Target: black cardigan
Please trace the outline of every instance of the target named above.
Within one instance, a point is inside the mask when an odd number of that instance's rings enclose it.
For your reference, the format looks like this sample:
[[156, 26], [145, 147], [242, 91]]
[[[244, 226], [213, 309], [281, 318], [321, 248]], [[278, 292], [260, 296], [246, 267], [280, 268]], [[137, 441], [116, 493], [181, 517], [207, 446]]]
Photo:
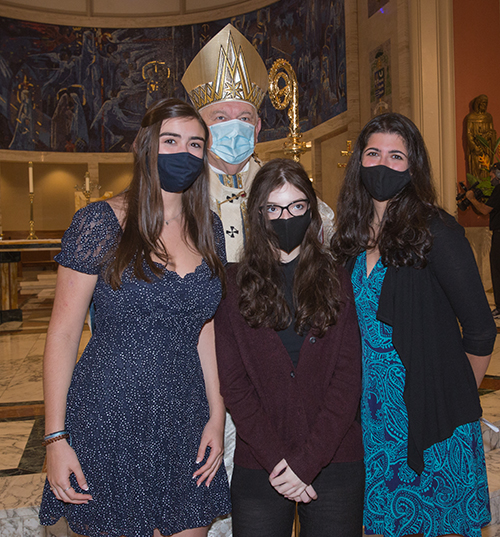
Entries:
[[[388, 267], [382, 287], [376, 319], [393, 327], [393, 343], [406, 370], [404, 397], [408, 415], [408, 446], [407, 457], [409, 466], [420, 475], [424, 468], [423, 450], [451, 436], [456, 427], [479, 419], [482, 413], [473, 372], [466, 353], [482, 356], [491, 355], [496, 337], [496, 327], [487, 301], [474, 257], [462, 227], [448, 214], [442, 211], [441, 216], [432, 219], [430, 226], [433, 242], [426, 267], [422, 269]], [[354, 257], [346, 263], [352, 273], [355, 261]], [[462, 328], [461, 334], [457, 318]]]

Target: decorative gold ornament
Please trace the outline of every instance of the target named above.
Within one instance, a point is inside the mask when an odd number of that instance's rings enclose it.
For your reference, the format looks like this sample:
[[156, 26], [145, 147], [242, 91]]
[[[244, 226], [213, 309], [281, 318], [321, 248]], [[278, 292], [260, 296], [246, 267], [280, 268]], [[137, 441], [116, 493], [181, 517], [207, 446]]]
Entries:
[[[347, 150], [341, 150], [340, 153], [342, 157], [347, 157], [349, 161], [349, 159], [353, 153], [352, 148], [352, 141], [347, 139], [346, 144]], [[338, 168], [345, 168], [347, 165], [347, 163], [339, 163], [337, 164]]]
[[229, 23], [225, 28], [210, 40], [196, 56], [188, 67], [181, 81], [195, 107], [199, 110], [208, 105], [222, 101], [245, 101], [259, 109], [268, 87], [268, 79], [266, 67], [259, 54], [248, 40]]
[[[274, 63], [269, 73], [269, 93], [272, 104], [277, 110], [282, 110], [288, 107], [288, 115], [290, 122], [289, 128], [290, 132], [283, 146], [285, 154], [292, 154], [295, 161], [300, 162], [300, 155], [310, 148], [310, 145], [300, 141], [302, 135], [300, 131], [298, 107], [298, 82], [294, 71], [289, 62], [283, 59], [278, 59]], [[285, 86], [279, 87], [280, 80], [284, 80]]]
[[149, 93], [154, 93], [160, 89], [160, 77], [161, 79], [160, 70], [166, 75], [165, 78], [170, 78], [171, 74], [170, 68], [166, 66], [165, 62], [157, 61], [151, 61], [142, 66], [142, 76], [145, 81], [147, 81], [147, 89]]

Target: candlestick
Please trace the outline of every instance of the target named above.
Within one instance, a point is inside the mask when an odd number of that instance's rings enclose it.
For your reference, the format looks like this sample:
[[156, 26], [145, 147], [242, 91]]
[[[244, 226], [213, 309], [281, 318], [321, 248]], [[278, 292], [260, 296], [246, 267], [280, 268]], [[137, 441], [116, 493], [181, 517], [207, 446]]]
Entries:
[[34, 193], [34, 189], [33, 172], [33, 162], [30, 161], [29, 164], [29, 193], [32, 194]]
[[30, 215], [29, 230], [29, 234], [27, 238], [27, 240], [37, 240], [38, 238], [35, 233], [34, 211], [34, 193], [30, 193], [29, 195], [30, 201]]
[[90, 197], [91, 193], [90, 190], [85, 190], [84, 192], [83, 190], [84, 197], [85, 195], [86, 204], [87, 206], [90, 202]]
[[80, 185], [75, 185], [75, 190], [82, 192], [84, 196], [86, 201], [87, 206], [90, 202], [91, 193], [96, 189], [98, 190], [102, 187], [96, 183], [91, 181], [89, 172], [85, 172], [84, 182]]

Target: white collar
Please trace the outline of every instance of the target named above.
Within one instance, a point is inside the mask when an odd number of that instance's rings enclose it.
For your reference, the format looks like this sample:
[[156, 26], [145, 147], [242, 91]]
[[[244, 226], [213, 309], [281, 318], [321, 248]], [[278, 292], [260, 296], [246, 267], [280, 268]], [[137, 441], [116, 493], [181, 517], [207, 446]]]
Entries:
[[[217, 174], [218, 175], [232, 175], [225, 172], [216, 168], [210, 164], [209, 165], [213, 172]], [[250, 159], [240, 172], [237, 173], [240, 173], [248, 171], [250, 163]]]

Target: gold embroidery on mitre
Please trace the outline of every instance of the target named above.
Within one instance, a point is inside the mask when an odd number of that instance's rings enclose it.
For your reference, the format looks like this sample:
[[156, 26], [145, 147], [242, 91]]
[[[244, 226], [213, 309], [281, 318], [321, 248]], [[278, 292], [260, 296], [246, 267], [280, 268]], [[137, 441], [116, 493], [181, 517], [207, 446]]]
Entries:
[[[231, 25], [229, 24], [202, 49], [191, 63], [181, 80], [193, 103], [197, 109], [221, 101], [245, 101], [259, 108], [267, 90], [268, 84], [267, 71], [263, 62], [255, 49], [242, 34]], [[215, 66], [213, 56], [218, 51], [218, 58]], [[227, 43], [221, 41], [227, 34]], [[212, 72], [210, 72], [210, 64], [212, 64]]]

